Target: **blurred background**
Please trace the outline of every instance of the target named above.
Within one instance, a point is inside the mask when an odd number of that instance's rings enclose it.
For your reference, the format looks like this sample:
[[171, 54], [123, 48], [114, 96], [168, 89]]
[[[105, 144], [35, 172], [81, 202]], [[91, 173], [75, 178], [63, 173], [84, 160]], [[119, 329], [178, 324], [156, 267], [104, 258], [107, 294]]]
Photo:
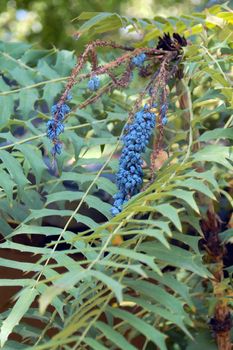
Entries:
[[182, 13], [190, 14], [193, 11], [199, 11], [219, 3], [223, 3], [225, 1], [217, 0], [185, 0], [181, 1], [175, 0], [111, 0], [104, 1], [100, 0], [5, 0], [0, 0], [0, 40], [7, 41], [26, 41], [34, 44], [38, 47], [45, 48], [50, 48], [54, 46], [60, 49], [77, 49], [74, 41], [72, 35], [78, 28], [78, 20], [72, 22], [72, 19], [76, 18], [83, 12], [116, 12], [124, 15], [143, 18], [144, 17], [152, 18], [155, 16], [176, 16]]

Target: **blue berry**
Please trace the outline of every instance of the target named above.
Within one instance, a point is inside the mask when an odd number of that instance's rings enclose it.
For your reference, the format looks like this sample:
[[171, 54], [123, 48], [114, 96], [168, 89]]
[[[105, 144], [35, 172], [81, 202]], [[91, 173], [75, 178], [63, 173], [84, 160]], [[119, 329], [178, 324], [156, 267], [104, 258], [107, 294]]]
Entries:
[[161, 116], [162, 118], [165, 117], [167, 109], [167, 104], [166, 103], [162, 105], [161, 110]]
[[131, 62], [136, 66], [141, 67], [143, 64], [146, 58], [146, 54], [144, 53], [142, 53], [132, 58]]
[[162, 125], [165, 126], [168, 122], [168, 120], [166, 114], [168, 107], [167, 103], [164, 103], [161, 108], [160, 110], [161, 118]]
[[89, 90], [94, 91], [98, 90], [98, 89], [100, 85], [100, 80], [98, 76], [94, 76], [88, 81], [88, 85], [87, 85]]
[[114, 203], [111, 212], [113, 216], [117, 215], [122, 209], [122, 205], [135, 195], [140, 192], [143, 182], [143, 174], [142, 165], [143, 161], [141, 157], [142, 153], [144, 153], [149, 142], [149, 140], [155, 126], [155, 122], [156, 116], [154, 112], [151, 112], [149, 106], [145, 105], [142, 110], [136, 113], [132, 123], [125, 126], [125, 134], [122, 139], [124, 145], [122, 151], [119, 161], [119, 169], [116, 175], [116, 183], [119, 191], [114, 196]]
[[[59, 106], [58, 104], [54, 104], [51, 109], [52, 119], [50, 119], [47, 123], [47, 134], [48, 138], [52, 141], [54, 145], [51, 151], [52, 155], [55, 156], [56, 154], [60, 154], [62, 149], [62, 146], [58, 138], [61, 133], [64, 132], [64, 124], [61, 122], [64, 120], [66, 113], [67, 115], [70, 111], [70, 107], [66, 104], [64, 103]], [[73, 97], [69, 94], [68, 93], [67, 98], [69, 100]]]
[[66, 117], [64, 116], [70, 112], [70, 107], [66, 104], [65, 103], [60, 106], [59, 106], [56, 104], [52, 106], [51, 111], [53, 118], [57, 113], [57, 119], [61, 121]]
[[54, 119], [47, 121], [47, 136], [52, 140], [58, 136], [63, 132], [64, 132], [64, 125], [58, 120], [59, 121], [55, 121]]
[[62, 148], [62, 144], [60, 142], [56, 142], [58, 143], [55, 143], [53, 147], [52, 148], [51, 153], [54, 157], [56, 154], [61, 154]]
[[68, 93], [66, 98], [69, 102], [72, 98], [72, 94], [70, 93]]

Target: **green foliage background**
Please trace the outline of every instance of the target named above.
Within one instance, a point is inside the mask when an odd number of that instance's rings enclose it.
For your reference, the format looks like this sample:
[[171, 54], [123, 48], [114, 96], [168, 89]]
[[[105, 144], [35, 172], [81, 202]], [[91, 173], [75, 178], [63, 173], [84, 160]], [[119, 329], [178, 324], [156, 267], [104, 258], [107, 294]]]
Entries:
[[[6, 278], [0, 280], [0, 287], [18, 286], [13, 303], [1, 313], [0, 345], [4, 349], [136, 349], [216, 349], [207, 324], [217, 302], [211, 281], [214, 267], [204, 256], [205, 252], [200, 242], [203, 237], [200, 219], [205, 217], [209, 201], [213, 201], [217, 211], [221, 208], [220, 199], [226, 197], [226, 209], [233, 205], [228, 184], [232, 177], [232, 108], [233, 104], [231, 84], [232, 42], [232, 14], [227, 5], [218, 5], [204, 12], [165, 18], [137, 19], [110, 13], [83, 13], [75, 25], [84, 41], [111, 34], [123, 41], [117, 29], [130, 25], [144, 34], [134, 47], [154, 46], [162, 32], [178, 32], [190, 39], [190, 44], [185, 50], [183, 80], [177, 84], [173, 81], [170, 87], [169, 123], [165, 130], [165, 149], [170, 156], [157, 173], [155, 182], [144, 192], [133, 197], [118, 216], [111, 218], [109, 199], [116, 191], [116, 186], [110, 179], [117, 169], [117, 153], [120, 149], [119, 136], [137, 96], [147, 81], [136, 74], [128, 90], [115, 90], [84, 110], [78, 107], [89, 95], [84, 81], [73, 87], [72, 112], [66, 122], [66, 128], [62, 138], [65, 148], [57, 160], [57, 169], [52, 170], [49, 153], [51, 146], [45, 134], [45, 123], [50, 117], [50, 108], [60, 95], [76, 60], [75, 52], [63, 49], [36, 49], [27, 43], [0, 42], [0, 103], [1, 107], [0, 186], [1, 233], [6, 239], [0, 243], [2, 252], [14, 252], [18, 258], [9, 255], [0, 258], [0, 266], [16, 271], [18, 279]], [[231, 278], [232, 267], [228, 266], [226, 276], [221, 285], [231, 306]], [[188, 97], [187, 119], [179, 104], [179, 90]], [[104, 50], [100, 55], [103, 64], [121, 53]], [[222, 242], [232, 242], [232, 229], [226, 229], [221, 234]], [[110, 82], [103, 76], [101, 83], [103, 87]], [[26, 234], [28, 239], [28, 244], [21, 244]], [[204, 168], [202, 172], [197, 171], [198, 165]]]
[[[1, 0], [0, 5], [0, 37], [6, 41], [11, 40], [28, 41], [41, 47], [50, 49], [54, 46], [60, 49], [68, 49], [80, 52], [88, 39], [89, 38], [81, 38], [76, 46], [72, 37], [75, 30], [73, 19], [77, 17], [84, 12], [115, 12], [119, 14], [139, 18], [152, 18], [158, 15], [167, 17], [171, 15], [178, 16], [181, 12], [189, 13], [193, 10], [199, 10], [223, 2], [222, 0], [164, 0], [161, 2], [154, 0], [110, 0], [106, 1], [98, 0], [79, 0], [75, 1], [71, 0], [50, 0], [46, 1], [42, 0]], [[118, 39], [116, 33], [112, 31], [110, 36]]]

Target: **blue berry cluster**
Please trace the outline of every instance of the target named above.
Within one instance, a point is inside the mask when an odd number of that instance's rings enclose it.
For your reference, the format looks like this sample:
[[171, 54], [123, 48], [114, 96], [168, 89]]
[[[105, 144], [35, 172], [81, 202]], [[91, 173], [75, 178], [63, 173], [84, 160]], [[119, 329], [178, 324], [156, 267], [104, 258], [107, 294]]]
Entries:
[[168, 122], [168, 120], [166, 114], [168, 107], [166, 103], [165, 102], [162, 106], [160, 111], [161, 115], [161, 121], [163, 126], [165, 126]]
[[146, 54], [144, 53], [142, 53], [132, 58], [132, 60], [131, 60], [134, 65], [138, 67], [142, 67], [143, 64], [146, 58]]
[[95, 91], [99, 89], [100, 84], [100, 80], [98, 76], [93, 76], [88, 82], [88, 89], [92, 91]]
[[155, 122], [156, 117], [155, 113], [151, 111], [148, 105], [145, 105], [140, 111], [136, 113], [132, 123], [126, 125], [125, 130], [126, 134], [122, 138], [124, 144], [119, 162], [119, 169], [116, 175], [116, 182], [119, 190], [114, 197], [115, 201], [111, 210], [113, 216], [117, 215], [122, 209], [122, 205], [139, 192], [142, 186], [143, 180], [143, 174], [142, 165], [143, 161], [140, 155], [145, 152], [146, 147], [149, 143], [149, 139], [155, 126]]
[[[64, 133], [64, 126], [63, 121], [65, 117], [65, 115], [69, 113], [70, 111], [70, 107], [66, 104], [64, 103], [59, 106], [58, 104], [53, 105], [51, 109], [52, 117], [47, 123], [47, 135], [49, 139], [53, 142], [53, 146], [51, 152], [54, 157], [57, 154], [61, 154], [62, 146], [61, 142], [59, 140], [59, 136], [63, 131]], [[69, 93], [66, 100], [70, 100], [72, 97]]]

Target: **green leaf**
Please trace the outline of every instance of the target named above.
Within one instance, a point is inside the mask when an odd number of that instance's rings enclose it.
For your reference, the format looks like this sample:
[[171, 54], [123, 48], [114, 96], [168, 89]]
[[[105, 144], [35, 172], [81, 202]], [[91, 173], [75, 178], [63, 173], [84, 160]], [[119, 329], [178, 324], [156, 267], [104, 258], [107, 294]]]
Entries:
[[10, 71], [11, 77], [15, 80], [21, 85], [25, 87], [29, 85], [35, 84], [34, 83], [34, 79], [33, 81], [32, 75], [34, 75], [35, 74], [30, 71], [20, 67], [17, 67]]
[[32, 303], [36, 297], [38, 293], [36, 289], [30, 288], [25, 288], [21, 293], [20, 291], [20, 295], [17, 301], [11, 310], [10, 314], [8, 316], [3, 322], [1, 327], [0, 336], [0, 341], [1, 347], [3, 347], [8, 338], [8, 337], [11, 333], [16, 325], [18, 324], [21, 319], [26, 313]]
[[193, 156], [196, 161], [201, 162], [203, 161], [210, 162], [218, 163], [222, 165], [230, 170], [232, 170], [232, 166], [228, 160], [226, 160], [231, 158], [231, 148], [229, 147], [225, 147], [221, 145], [209, 145], [195, 153]]
[[44, 77], [52, 80], [53, 79], [58, 78], [60, 77], [58, 73], [48, 65], [48, 64], [44, 59], [40, 59], [38, 62], [37, 67], [38, 70]]
[[110, 137], [106, 138], [108, 137], [103, 138], [105, 137], [92, 138], [92, 139], [87, 141], [87, 145], [88, 147], [92, 147], [100, 145], [115, 144], [117, 140], [117, 137], [111, 136], [111, 139]]
[[55, 65], [53, 67], [58, 73], [60, 77], [65, 77], [70, 76], [71, 71], [77, 62], [76, 60], [76, 56], [74, 53], [74, 51], [62, 50], [57, 52], [56, 61]]
[[19, 94], [19, 109], [22, 113], [23, 117], [23, 119], [27, 119], [28, 117], [29, 112], [33, 111], [35, 109], [34, 105], [35, 103], [38, 99], [38, 91], [35, 89], [23, 89], [25, 90], [21, 90]]
[[[54, 202], [63, 201], [70, 201], [70, 202], [79, 200], [83, 198], [84, 194], [83, 192], [71, 191], [62, 191], [60, 192], [54, 193], [47, 196], [47, 205]], [[98, 198], [92, 195], [88, 195], [87, 197], [86, 195], [85, 201], [90, 208], [93, 208], [97, 210], [107, 217], [110, 217], [110, 213], [111, 205], [107, 203], [102, 201]]]
[[93, 17], [87, 21], [80, 27], [79, 28], [78, 33], [83, 34], [92, 31], [92, 34], [97, 33], [102, 33], [114, 30], [122, 27], [123, 25], [121, 18], [118, 14], [114, 13], [106, 13], [102, 12]]
[[135, 264], [126, 264], [118, 263], [114, 261], [108, 260], [100, 260], [97, 264], [99, 265], [106, 266], [110, 267], [123, 269], [127, 270], [131, 270], [135, 272], [145, 278], [147, 277], [146, 273], [145, 272], [141, 266], [143, 265]]
[[62, 90], [63, 85], [61, 83], [57, 83], [53, 82], [55, 83], [50, 83], [45, 85], [43, 89], [43, 94], [42, 99], [46, 101], [48, 104], [50, 108], [54, 102], [54, 96], [57, 96]]
[[92, 338], [87, 337], [86, 336], [84, 340], [85, 342], [85, 343], [93, 349], [96, 350], [109, 350], [109, 348], [107, 348], [104, 346], [99, 342]]
[[28, 252], [34, 254], [47, 254], [51, 253], [51, 249], [47, 248], [42, 248], [38, 247], [30, 246], [23, 244], [16, 243], [9, 240], [8, 240], [3, 243], [0, 243], [0, 248], [5, 249], [14, 249], [21, 252]]
[[188, 330], [185, 326], [183, 321], [184, 317], [181, 316], [173, 313], [166, 309], [153, 304], [149, 302], [143, 298], [136, 297], [136, 298], [126, 295], [125, 297], [127, 302], [127, 300], [128, 300], [135, 303], [137, 305], [143, 307], [143, 309], [147, 310], [152, 313], [156, 315], [159, 319], [161, 317], [173, 324], [177, 326], [181, 329], [190, 337], [191, 337], [191, 335]]
[[46, 168], [46, 166], [41, 157], [41, 155], [39, 151], [35, 149], [35, 147], [31, 145], [25, 144], [21, 144], [23, 145], [18, 145], [14, 148], [20, 150], [28, 161], [34, 174], [36, 178], [36, 183], [38, 184], [40, 183], [42, 174]]
[[216, 129], [208, 131], [201, 135], [198, 140], [201, 142], [204, 142], [215, 139], [233, 139], [233, 128], [216, 128]]
[[10, 90], [10, 86], [7, 84], [5, 82], [1, 76], [0, 78], [0, 91], [9, 91]]
[[159, 282], [162, 284], [163, 284], [173, 290], [178, 294], [191, 306], [193, 306], [193, 302], [189, 293], [190, 288], [184, 283], [180, 281], [175, 277], [168, 273], [164, 273], [162, 276], [158, 275], [157, 275], [153, 272], [149, 271], [148, 273], [149, 277], [154, 278]]
[[167, 240], [164, 236], [164, 232], [161, 230], [150, 228], [145, 228], [141, 230], [131, 230], [125, 233], [128, 234], [135, 234], [144, 235], [150, 237], [152, 237], [156, 239], [162, 243], [163, 245], [169, 249], [170, 248], [169, 244]]
[[214, 171], [213, 170], [209, 170], [204, 172], [197, 172], [193, 170], [192, 171], [188, 173], [190, 174], [188, 175], [193, 176], [199, 179], [203, 179], [204, 180], [210, 184], [215, 188], [218, 189], [218, 187], [219, 187], [214, 175], [215, 175]]
[[200, 255], [199, 244], [199, 242], [201, 238], [198, 236], [193, 236], [186, 234], [178, 232], [173, 232], [173, 238], [179, 241], [185, 243], [183, 244], [187, 245], [192, 248], [194, 252], [198, 255]]
[[1, 129], [7, 125], [11, 116], [13, 113], [14, 107], [14, 103], [13, 96], [7, 95], [9, 96], [0, 96], [0, 102], [1, 108], [0, 117], [0, 121]]
[[[73, 215], [73, 211], [71, 210], [64, 210], [52, 209], [45, 208], [41, 209], [31, 210], [31, 214], [25, 219], [25, 223], [31, 220], [35, 220], [51, 216], [53, 217], [56, 216], [67, 217], [67, 218]], [[75, 214], [74, 218], [77, 222], [78, 223], [82, 223], [92, 229], [96, 228], [99, 224], [97, 223], [89, 217], [84, 215], [79, 214]], [[59, 228], [57, 232], [59, 232]]]
[[205, 349], [206, 350], [216, 350], [218, 349], [216, 345], [215, 341], [208, 331], [203, 330], [202, 332], [201, 330], [196, 334], [194, 339], [189, 341], [188, 345], [186, 349], [189, 350]]
[[171, 221], [176, 227], [179, 231], [182, 231], [182, 228], [179, 216], [178, 217], [177, 209], [176, 209], [172, 206], [169, 204], [160, 204], [162, 205], [158, 205], [154, 206], [155, 209], [165, 217], [169, 218]]
[[220, 233], [219, 236], [222, 242], [225, 243], [233, 243], [233, 228], [229, 228], [231, 229], [228, 229]]
[[[29, 279], [1, 279], [1, 281], [0, 286], [3, 287], [7, 286], [8, 287], [12, 286], [31, 287], [33, 283], [33, 280]], [[16, 268], [18, 267], [15, 265], [15, 261], [13, 261], [13, 267]]]
[[42, 294], [39, 300], [40, 308], [40, 312], [43, 314], [48, 306], [50, 304], [54, 297], [60, 294], [64, 291], [67, 291], [75, 286], [80, 280], [84, 280], [90, 276], [105, 283], [114, 293], [119, 302], [123, 301], [122, 300], [122, 292], [123, 286], [117, 281], [103, 273], [99, 271], [89, 270], [87, 271], [77, 272], [77, 270], [69, 272], [63, 274], [62, 277], [57, 280], [52, 287], [48, 287], [46, 291]]
[[12, 227], [9, 225], [5, 219], [0, 218], [0, 221], [1, 233], [4, 237], [5, 236], [9, 235], [12, 231]]
[[145, 221], [134, 219], [129, 219], [128, 222], [131, 223], [137, 224], [138, 226], [142, 226], [142, 229], [146, 224], [146, 228], [148, 226], [154, 228], [152, 227], [157, 227], [162, 230], [161, 231], [165, 233], [170, 237], [172, 237], [172, 235], [171, 230], [169, 226], [169, 222], [158, 220], [154, 221], [149, 219]]
[[101, 333], [105, 335], [107, 339], [108, 339], [113, 343], [117, 345], [117, 347], [118, 347], [123, 350], [127, 349], [128, 350], [136, 350], [136, 348], [127, 341], [120, 333], [116, 331], [111, 327], [104, 323], [100, 321], [96, 321], [98, 322], [95, 322], [95, 327], [99, 329]]
[[82, 149], [84, 146], [84, 140], [74, 132], [68, 131], [66, 134], [72, 142], [72, 145], [74, 149], [74, 152], [75, 160], [79, 160], [80, 153]]
[[[43, 226], [25, 225], [23, 224], [13, 232], [10, 236], [13, 236], [21, 234], [31, 234], [29, 235], [38, 234], [38, 235], [40, 234], [48, 236], [59, 235], [60, 235], [63, 230], [64, 229], [58, 228], [60, 227]], [[66, 231], [66, 233], [68, 232], [70, 231]]]
[[180, 317], [184, 317], [185, 316], [185, 312], [183, 308], [183, 306], [184, 302], [181, 301], [175, 297], [171, 294], [170, 294], [163, 288], [153, 283], [142, 280], [133, 280], [125, 278], [124, 280], [123, 278], [123, 283], [131, 288], [136, 292], [139, 293], [144, 296], [146, 300], [148, 300], [155, 301], [175, 314], [180, 315]]
[[185, 202], [199, 214], [199, 209], [196, 203], [196, 202], [193, 197], [193, 192], [189, 191], [186, 191], [182, 189], [176, 189], [169, 192], [166, 194], [171, 195], [181, 199]]
[[230, 85], [229, 83], [222, 74], [222, 73], [217, 71], [217, 70], [214, 69], [209, 67], [205, 67], [207, 68], [202, 69], [210, 75], [211, 79], [212, 79], [217, 82], [221, 84], [221, 86], [225, 87], [229, 87]]
[[178, 186], [184, 187], [188, 187], [189, 189], [193, 189], [200, 192], [204, 194], [210, 198], [212, 199], [216, 199], [214, 195], [210, 189], [205, 185], [203, 181], [199, 181], [195, 179], [191, 178], [180, 181], [177, 181]]
[[114, 317], [119, 318], [127, 322], [132, 327], [136, 329], [148, 339], [158, 346], [160, 350], [167, 350], [167, 348], [165, 342], [165, 335], [160, 332], [154, 327], [153, 327], [145, 321], [130, 313], [124, 310], [107, 307], [107, 309]]
[[84, 194], [83, 192], [73, 191], [60, 191], [62, 192], [58, 192], [47, 195], [47, 205], [54, 202], [63, 201], [67, 201], [71, 202], [73, 201], [82, 199], [82, 198]]
[[23, 173], [22, 169], [19, 162], [11, 154], [4, 150], [1, 150], [0, 153], [0, 159], [2, 160], [3, 164], [4, 167], [8, 170], [10, 174], [12, 179], [15, 180], [15, 181], [18, 186], [19, 193], [22, 194], [23, 189], [26, 184], [29, 183], [29, 182]]
[[[13, 193], [13, 189], [15, 185], [15, 183], [11, 180], [10, 175], [5, 172], [6, 171], [0, 170], [0, 185], [6, 194], [8, 199], [10, 203], [12, 203]], [[1, 194], [0, 196], [1, 198]]]
[[159, 243], [156, 243], [156, 245], [152, 245], [150, 242], [142, 243], [140, 248], [144, 251], [151, 256], [155, 256], [155, 258], [167, 263], [169, 265], [174, 266], [191, 271], [203, 277], [212, 276], [203, 264], [202, 265], [202, 260], [200, 255], [194, 255], [190, 252], [182, 248], [172, 245], [170, 250], [167, 249]]
[[94, 221], [91, 217], [85, 215], [77, 214], [74, 217], [74, 219], [78, 222], [76, 223], [81, 223], [92, 229], [94, 229], [98, 227], [99, 225], [98, 223]]
[[151, 269], [155, 271], [160, 275], [162, 275], [162, 273], [157, 264], [155, 264], [153, 256], [149, 256], [145, 254], [139, 253], [133, 250], [131, 250], [124, 248], [114, 247], [110, 247], [106, 249], [114, 254], [118, 254], [120, 256], [125, 256], [129, 258], [133, 259], [137, 261], [140, 261], [148, 265]]
[[30, 348], [31, 347], [24, 345], [26, 344], [19, 344], [18, 342], [14, 341], [8, 341], [6, 345], [5, 343], [4, 350], [25, 350]]
[[[36, 272], [41, 271], [41, 266], [33, 263], [17, 261], [18, 260], [12, 260], [1, 258], [0, 259], [0, 266], [5, 267], [16, 269], [27, 272], [30, 271], [34, 271]], [[1, 282], [0, 280], [0, 284], [1, 286]]]
[[99, 177], [96, 181], [96, 186], [97, 184], [98, 189], [101, 189], [105, 191], [111, 195], [113, 195], [115, 194], [117, 189], [116, 190], [116, 185], [111, 181], [107, 178], [103, 177]]

